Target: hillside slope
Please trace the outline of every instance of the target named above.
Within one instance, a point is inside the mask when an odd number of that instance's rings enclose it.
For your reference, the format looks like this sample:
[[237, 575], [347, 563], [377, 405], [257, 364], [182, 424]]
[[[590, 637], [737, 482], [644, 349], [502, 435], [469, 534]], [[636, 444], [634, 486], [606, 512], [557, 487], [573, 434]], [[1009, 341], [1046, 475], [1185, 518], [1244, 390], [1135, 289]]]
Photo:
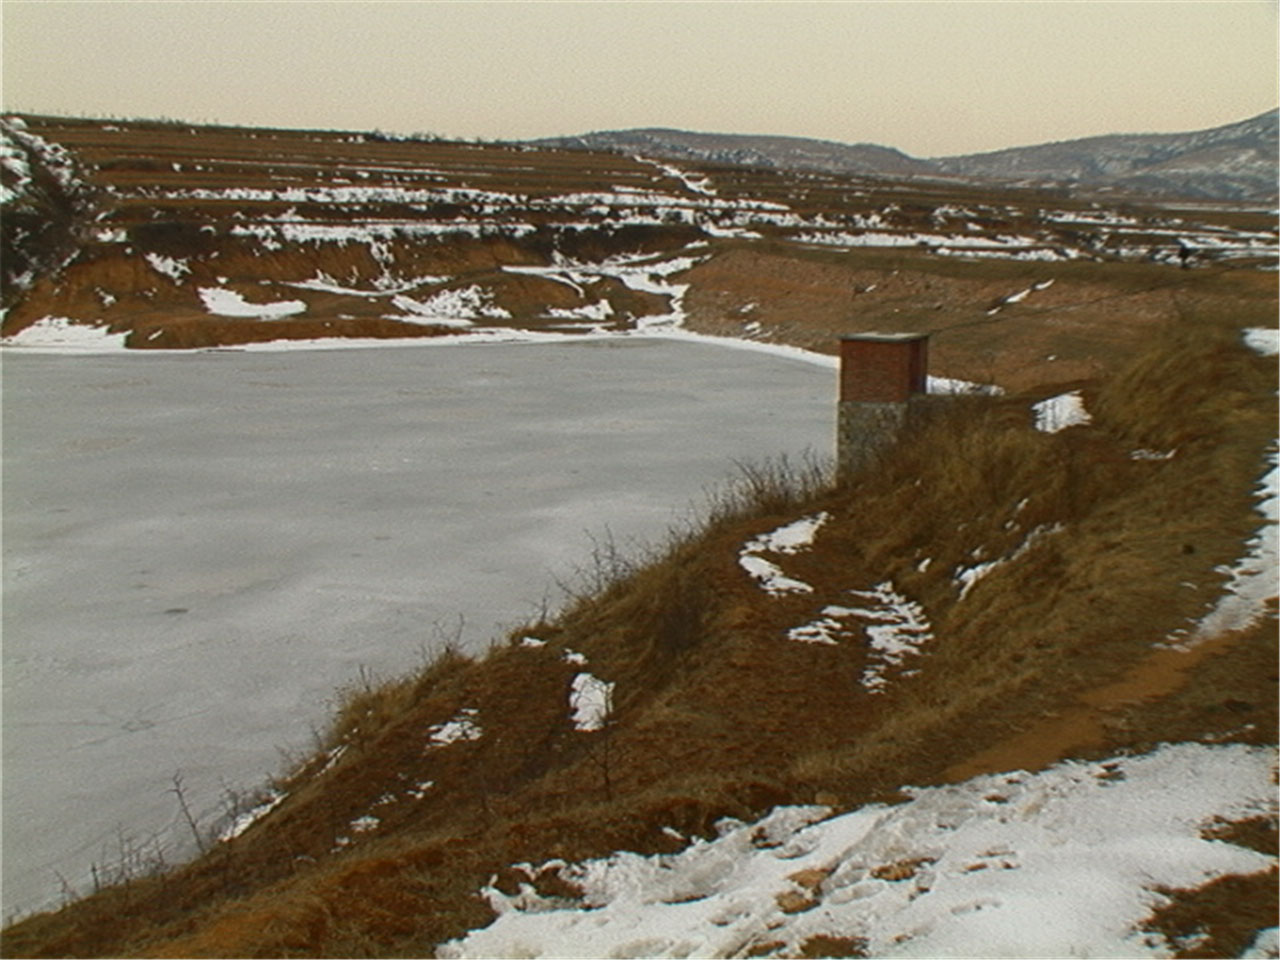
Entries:
[[[84, 198], [37, 267], [7, 279], [1, 343], [9, 347], [122, 346], [126, 349], [188, 349], [283, 341], [440, 337], [519, 338], [693, 331], [791, 343], [830, 353], [839, 334], [890, 327], [932, 332], [940, 374], [1011, 384], [1067, 382], [1113, 363], [1115, 340], [1141, 336], [1142, 323], [1167, 314], [1179, 289], [1266, 290], [1270, 280], [1247, 269], [1210, 280], [1208, 267], [1268, 267], [1280, 249], [1274, 217], [1245, 210], [1099, 205], [1050, 193], [728, 167], [682, 169], [657, 160], [509, 146], [387, 139], [366, 135], [26, 117], [7, 120], [14, 151], [33, 137], [58, 152], [39, 177], [6, 179], [6, 212], [39, 202], [38, 184], [62, 177]], [[996, 352], [975, 331], [994, 318], [1019, 340]], [[0, 218], [6, 244], [24, 246], [20, 215]]]
[[943, 172], [1008, 180], [1026, 179], [1060, 182], [1152, 195], [1166, 194], [1229, 200], [1261, 199], [1274, 196], [1280, 171], [1280, 111], [1271, 111], [1247, 120], [1207, 130], [1180, 134], [1110, 135], [964, 156], [940, 158], [935, 161]]
[[1151, 197], [1168, 196], [1241, 201], [1263, 201], [1275, 197], [1279, 172], [1277, 111], [1270, 111], [1255, 118], [1202, 131], [1177, 134], [1115, 134], [973, 154], [919, 160], [891, 148], [870, 144], [846, 144], [804, 138], [705, 133], [660, 129], [605, 131], [534, 141], [538, 146], [632, 153], [713, 164], [734, 164], [786, 170], [893, 177], [915, 176], [1064, 187], [1083, 193], [1107, 192]]
[[687, 160], [702, 164], [770, 167], [794, 171], [819, 171], [829, 173], [894, 176], [937, 173], [936, 167], [928, 161], [916, 160], [897, 150], [872, 144], [849, 144], [798, 137], [718, 134], [654, 128], [594, 132], [574, 137], [550, 138], [533, 142], [537, 145], [565, 149], [618, 152]]

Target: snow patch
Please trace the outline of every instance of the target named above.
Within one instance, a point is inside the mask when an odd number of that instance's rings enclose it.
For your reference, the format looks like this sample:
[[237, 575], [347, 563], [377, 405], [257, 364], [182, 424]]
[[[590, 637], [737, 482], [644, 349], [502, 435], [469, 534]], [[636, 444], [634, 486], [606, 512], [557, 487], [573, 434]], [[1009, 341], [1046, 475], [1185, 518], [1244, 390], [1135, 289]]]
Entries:
[[557, 254], [549, 266], [503, 266], [506, 272], [537, 276], [568, 285], [581, 296], [587, 296], [584, 287], [603, 278], [615, 279], [630, 289], [666, 297], [669, 303], [669, 312], [660, 315], [644, 317], [637, 321], [638, 329], [645, 332], [678, 329], [684, 321], [683, 299], [689, 285], [672, 282], [669, 276], [690, 269], [707, 258], [696, 256], [686, 256], [654, 261], [650, 255], [615, 257], [596, 263], [574, 261]]
[[875, 622], [865, 627], [870, 647], [869, 664], [863, 672], [861, 682], [870, 693], [883, 693], [888, 687], [887, 671], [892, 667], [900, 667], [908, 656], [919, 655], [921, 646], [933, 638], [929, 621], [922, 606], [897, 592], [892, 581], [885, 581], [869, 591], [849, 591], [853, 595], [873, 602], [868, 608], [848, 608], [846, 615]]
[[840, 620], [850, 614], [849, 608], [830, 605], [822, 609], [820, 617], [800, 626], [789, 629], [787, 633], [788, 639], [799, 642], [829, 645], [838, 645], [840, 639], [848, 635]]
[[459, 742], [479, 740], [484, 732], [475, 719], [479, 712], [474, 708], [464, 708], [452, 719], [442, 724], [434, 725], [427, 730], [428, 739], [427, 750], [435, 749]]
[[862, 684], [871, 693], [883, 693], [888, 687], [888, 673], [891, 668], [901, 667], [908, 656], [918, 655], [923, 644], [933, 638], [930, 624], [923, 608], [896, 591], [892, 581], [885, 581], [867, 591], [849, 590], [848, 594], [870, 602], [865, 608], [830, 605], [822, 610], [819, 618], [788, 631], [787, 638], [800, 642], [833, 645], [854, 635], [854, 628], [845, 622], [852, 619], [864, 621], [862, 627], [868, 642], [868, 664], [861, 677]]
[[1280, 928], [1272, 927], [1260, 932], [1249, 947], [1240, 956], [1242, 960], [1265, 960], [1280, 957]]
[[744, 546], [744, 550], [750, 552], [771, 552], [791, 554], [810, 548], [819, 529], [830, 520], [830, 514], [824, 511], [782, 526], [773, 531], [754, 538]]
[[546, 315], [551, 318], [559, 319], [601, 322], [613, 315], [614, 311], [608, 300], [603, 299], [594, 303], [574, 308], [549, 308]]
[[286, 798], [284, 793], [273, 790], [269, 792], [266, 799], [255, 807], [236, 816], [230, 824], [218, 834], [218, 840], [223, 843], [237, 838], [255, 823], [259, 821], [279, 805]]
[[809, 584], [786, 576], [777, 565], [757, 555], [743, 552], [739, 559], [740, 566], [770, 595], [777, 596], [793, 593], [813, 593], [813, 587]]
[[0, 339], [0, 345], [51, 352], [114, 352], [124, 350], [125, 333], [110, 333], [106, 327], [97, 327], [79, 323], [69, 318], [46, 316], [16, 334]]
[[170, 278], [176, 283], [180, 283], [185, 276], [190, 273], [190, 267], [187, 259], [178, 259], [164, 256], [154, 253], [146, 253], [145, 258], [146, 262], [156, 271]]
[[579, 672], [573, 679], [569, 696], [569, 709], [575, 729], [586, 732], [594, 732], [603, 728], [612, 711], [612, 700], [615, 683], [603, 681], [587, 672]]
[[1092, 417], [1085, 409], [1081, 392], [1077, 390], [1050, 398], [1032, 405], [1035, 418], [1035, 428], [1041, 432], [1055, 433], [1075, 425], [1085, 425], [1091, 422]]
[[767, 942], [779, 944], [773, 955], [797, 955], [814, 936], [861, 938], [868, 956], [1168, 956], [1172, 945], [1141, 929], [1163, 887], [1197, 887], [1214, 878], [1266, 870], [1273, 858], [1250, 849], [1201, 837], [1201, 825], [1215, 818], [1238, 819], [1274, 809], [1274, 750], [1243, 745], [1176, 744], [1139, 757], [1124, 756], [1097, 763], [1065, 762], [1038, 774], [1014, 773], [982, 776], [957, 785], [907, 789], [910, 800], [897, 806], [869, 805], [832, 819], [824, 807], [780, 807], [755, 824], [721, 820], [717, 840], [696, 840], [680, 854], [647, 856], [624, 852], [578, 864], [546, 864], [583, 891], [581, 902], [541, 896], [530, 884], [511, 896], [492, 883], [481, 891], [498, 916], [491, 924], [438, 947], [438, 957], [741, 956]]
[[407, 790], [407, 795], [412, 798], [418, 800], [422, 799], [430, 789], [434, 787], [434, 781], [430, 780], [424, 780], [416, 783], [413, 788]]
[[393, 295], [392, 304], [404, 312], [395, 319], [434, 325], [470, 326], [473, 320], [480, 317], [495, 319], [509, 319], [511, 315], [508, 310], [492, 305], [492, 296], [476, 283], [468, 287], [442, 291], [421, 302], [403, 294]]
[[197, 291], [208, 312], [220, 316], [272, 320], [303, 313], [307, 308], [306, 303], [300, 300], [282, 301], [261, 304], [248, 302], [240, 293], [223, 288], [201, 287]]
[[1267, 521], [1246, 544], [1247, 552], [1230, 567], [1218, 568], [1229, 576], [1222, 595], [1210, 612], [1197, 623], [1191, 638], [1193, 642], [1231, 631], [1245, 629], [1265, 617], [1268, 601], [1277, 597], [1277, 570], [1280, 566], [1277, 522], [1280, 518], [1280, 453], [1274, 450], [1266, 458], [1270, 468], [1260, 480], [1256, 494], [1259, 502], [1255, 509], [1265, 517]]
[[1275, 356], [1280, 354], [1280, 329], [1266, 328], [1249, 328], [1244, 331], [1243, 338], [1246, 345], [1251, 349], [1263, 356]]
[[704, 175], [696, 176], [685, 172], [671, 165], [661, 161], [636, 156], [632, 158], [638, 162], [653, 165], [666, 175], [682, 182], [686, 188], [692, 192], [712, 197], [716, 196], [716, 191], [711, 185], [710, 178]]
[[379, 277], [374, 289], [362, 289], [345, 286], [329, 275], [318, 271], [316, 276], [302, 281], [286, 282], [285, 285], [297, 288], [349, 296], [372, 297], [392, 296], [412, 290], [420, 286], [441, 284], [453, 280], [451, 276], [424, 275], [400, 282], [384, 277]]
[[29, 132], [26, 124], [20, 117], [9, 116], [0, 119], [0, 165], [14, 178], [11, 186], [0, 185], [0, 206], [6, 205], [24, 196], [32, 182], [31, 162], [36, 159], [69, 194], [82, 192], [86, 186], [78, 179], [74, 161], [65, 147]]
[[995, 384], [985, 384], [950, 378], [927, 376], [926, 381], [926, 392], [931, 395], [974, 395], [997, 396], [1004, 394], [1004, 389]]
[[787, 577], [777, 565], [758, 555], [766, 552], [786, 554], [793, 554], [810, 547], [817, 532], [831, 517], [826, 511], [798, 520], [752, 539], [745, 544], [739, 554], [739, 565], [768, 593], [775, 596], [791, 593], [809, 593], [814, 589], [809, 584]]
[[[1042, 525], [1031, 531], [1021, 545], [1011, 555], [968, 567], [958, 565], [953, 574], [953, 579], [960, 587], [959, 600], [963, 600], [978, 581], [985, 577], [998, 567], [1018, 559], [1026, 553], [1039, 538], [1062, 530], [1062, 524]], [[981, 553], [981, 548], [974, 551], [974, 559]]]

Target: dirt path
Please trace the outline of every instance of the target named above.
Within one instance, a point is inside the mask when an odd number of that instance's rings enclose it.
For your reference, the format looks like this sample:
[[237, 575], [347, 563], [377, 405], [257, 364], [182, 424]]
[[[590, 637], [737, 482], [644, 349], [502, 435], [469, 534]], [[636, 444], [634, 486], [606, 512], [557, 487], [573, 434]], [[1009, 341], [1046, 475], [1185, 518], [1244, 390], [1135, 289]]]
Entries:
[[948, 769], [942, 778], [947, 782], [960, 782], [979, 775], [1019, 769], [1037, 771], [1065, 758], [1071, 751], [1104, 745], [1109, 715], [1143, 701], [1155, 700], [1169, 695], [1186, 682], [1192, 669], [1237, 641], [1239, 634], [1227, 633], [1198, 643], [1188, 649], [1159, 648], [1129, 671], [1121, 680], [1082, 695], [1075, 706], [1064, 712], [1049, 716], [1035, 725]]

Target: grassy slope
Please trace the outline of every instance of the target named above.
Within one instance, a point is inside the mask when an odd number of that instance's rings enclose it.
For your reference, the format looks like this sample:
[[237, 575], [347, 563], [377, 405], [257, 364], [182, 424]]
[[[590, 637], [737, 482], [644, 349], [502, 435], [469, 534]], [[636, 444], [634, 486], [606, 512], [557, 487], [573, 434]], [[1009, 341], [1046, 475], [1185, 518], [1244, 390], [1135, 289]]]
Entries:
[[[891, 454], [881, 469], [832, 492], [756, 474], [743, 495], [727, 498], [702, 530], [679, 537], [663, 554], [635, 567], [603, 548], [591, 570], [595, 584], [551, 622], [532, 624], [475, 661], [449, 653], [416, 677], [354, 692], [329, 741], [348, 748], [328, 771], [320, 753], [281, 783], [289, 798], [261, 823], [187, 867], [120, 886], [6, 931], [6, 954], [301, 955], [419, 954], [487, 918], [474, 890], [508, 863], [677, 847], [662, 827], [703, 834], [722, 815], [750, 816], [780, 802], [834, 801], [842, 807], [891, 796], [900, 785], [944, 782], [962, 765], [1039, 723], [1063, 733], [1040, 763], [1177, 739], [1275, 741], [1275, 622], [1219, 643], [1145, 702], [1130, 698], [1094, 706], [1096, 724], [1072, 727], [1084, 693], [1145, 674], [1160, 640], [1202, 613], [1258, 522], [1251, 494], [1275, 430], [1275, 364], [1239, 346], [1240, 315], [1199, 313], [1167, 322], [1115, 375], [1085, 386], [1095, 425], [1048, 436], [1029, 429], [1025, 398], [935, 401], [923, 428]], [[896, 677], [887, 695], [871, 697], [856, 683], [867, 657], [862, 644], [810, 645], [787, 641], [785, 630], [811, 619], [822, 606], [887, 579], [926, 608], [936, 636], [912, 677]], [[811, 551], [781, 560], [788, 574], [815, 585], [814, 595], [768, 597], [737, 566], [737, 552], [748, 538], [820, 508], [833, 514]], [[574, 731], [566, 709], [569, 683], [581, 668], [616, 683], [615, 722], [603, 734]], [[1239, 911], [1254, 915], [1274, 899], [1274, 883], [1261, 882], [1224, 905], [1209, 892], [1189, 892], [1178, 902], [1241, 937]], [[988, 558], [1010, 554], [1037, 525], [1064, 525], [959, 599], [950, 573], [980, 545]], [[465, 708], [475, 708], [485, 736], [428, 751], [428, 731]], [[382, 818], [378, 830], [356, 836], [349, 824], [370, 812]], [[1178, 450], [1166, 461], [1132, 461], [1131, 449]], [[586, 669], [564, 660], [565, 649], [588, 656]], [[425, 779], [436, 784], [417, 800], [407, 790]], [[543, 649], [518, 645], [526, 633], [548, 641]], [[335, 854], [338, 836], [357, 838]], [[1173, 912], [1159, 923], [1188, 923]]]

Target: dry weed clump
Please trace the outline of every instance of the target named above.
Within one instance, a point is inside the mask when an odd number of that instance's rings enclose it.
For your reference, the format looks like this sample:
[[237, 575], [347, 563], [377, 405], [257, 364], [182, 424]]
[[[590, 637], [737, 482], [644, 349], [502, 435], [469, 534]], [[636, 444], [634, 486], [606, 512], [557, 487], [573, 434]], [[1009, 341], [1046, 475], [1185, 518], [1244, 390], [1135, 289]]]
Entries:
[[1277, 896], [1277, 868], [1271, 870], [1245, 876], [1232, 875], [1218, 878], [1194, 889], [1157, 890], [1166, 902], [1155, 910], [1144, 926], [1145, 930], [1162, 934], [1176, 949], [1174, 956], [1180, 958], [1240, 957], [1253, 943], [1259, 931], [1275, 926], [1275, 919], [1280, 908]]

